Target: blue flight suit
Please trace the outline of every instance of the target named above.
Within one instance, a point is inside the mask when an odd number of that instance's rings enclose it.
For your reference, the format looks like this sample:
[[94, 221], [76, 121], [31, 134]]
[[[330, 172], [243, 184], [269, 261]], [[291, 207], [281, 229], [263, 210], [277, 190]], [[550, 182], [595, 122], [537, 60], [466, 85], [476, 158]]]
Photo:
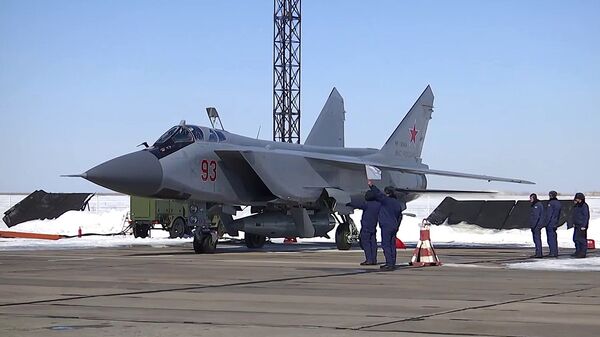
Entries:
[[376, 240], [377, 224], [381, 206], [380, 202], [376, 200], [366, 200], [356, 203], [352, 202], [348, 204], [349, 206], [360, 209], [363, 211], [361, 219], [360, 242], [365, 254], [365, 262], [369, 264], [377, 264], [377, 242]]
[[535, 257], [542, 257], [541, 229], [544, 225], [544, 209], [542, 204], [539, 200], [535, 200], [531, 205], [529, 224], [532, 232], [533, 239], [535, 246]]
[[402, 218], [402, 211], [406, 208], [405, 204], [394, 198], [388, 196], [381, 192], [375, 185], [371, 185], [371, 190], [376, 192], [377, 199], [381, 204], [381, 209], [379, 215], [379, 223], [381, 230], [381, 243], [386, 261], [385, 266], [393, 268], [396, 264], [396, 237]]
[[557, 229], [562, 207], [560, 201], [557, 200], [557, 198], [551, 198], [548, 203], [546, 211], [546, 220], [545, 229], [546, 227], [547, 240], [549, 248], [549, 256], [558, 257]]
[[590, 216], [589, 212], [589, 208], [586, 202], [584, 201], [573, 206], [572, 214], [569, 227], [574, 226], [575, 228], [573, 238], [575, 245], [576, 250], [575, 255], [579, 257], [585, 257], [587, 253], [587, 229], [589, 225], [589, 220]]

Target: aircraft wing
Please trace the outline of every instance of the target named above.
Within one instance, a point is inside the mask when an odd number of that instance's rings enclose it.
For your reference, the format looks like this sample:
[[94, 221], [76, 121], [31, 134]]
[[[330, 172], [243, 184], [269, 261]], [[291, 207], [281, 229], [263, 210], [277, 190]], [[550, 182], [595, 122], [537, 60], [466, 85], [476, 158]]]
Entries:
[[436, 175], [472, 179], [480, 180], [506, 182], [524, 184], [536, 184], [533, 182], [515, 178], [508, 178], [484, 175], [438, 170], [434, 170], [427, 168], [419, 168], [415, 167], [391, 165], [370, 160], [366, 160], [361, 158], [355, 158], [343, 156], [332, 156], [327, 159], [328, 155], [316, 154], [319, 156], [310, 155], [309, 157], [316, 159], [333, 161], [337, 161], [348, 164], [350, 163], [355, 164], [375, 166], [375, 167], [404, 172], [409, 173], [431, 175]]
[[284, 154], [319, 160], [324, 162], [328, 162], [333, 165], [344, 166], [367, 165], [398, 171], [409, 173], [431, 175], [435, 175], [462, 178], [513, 183], [524, 184], [536, 184], [533, 182], [522, 179], [499, 177], [486, 175], [482, 175], [440, 170], [434, 170], [427, 168], [420, 168], [416, 167], [392, 165], [364, 158], [311, 152], [301, 152], [277, 149], [265, 149], [261, 148], [256, 150], [242, 151], [245, 153], [253, 153], [258, 152], [268, 154]]
[[[258, 149], [254, 150], [218, 150], [214, 152], [226, 163], [236, 154], [243, 158], [272, 194], [284, 201], [297, 202], [313, 202], [319, 198], [325, 189], [332, 188], [344, 191], [352, 191], [365, 184], [366, 178], [364, 166], [353, 164], [341, 163], [337, 161], [317, 162], [302, 155], [302, 152], [292, 151], [281, 151], [265, 149]], [[241, 165], [237, 164], [238, 170], [242, 169]]]
[[436, 175], [463, 178], [480, 180], [505, 182], [524, 184], [536, 184], [533, 182], [521, 179], [513, 178], [507, 178], [484, 175], [480, 175], [457, 172], [437, 170], [415, 168], [394, 166], [382, 166], [390, 169], [395, 170], [412, 173]]
[[443, 195], [452, 194], [495, 194], [499, 192], [495, 191], [471, 190], [461, 190], [439, 189], [414, 189], [396, 188], [396, 191], [401, 192], [407, 193], [428, 194], [445, 194]]
[[274, 195], [283, 200], [310, 202], [316, 200], [325, 188], [334, 188], [349, 192], [361, 190], [357, 186], [362, 186], [367, 178], [365, 169], [365, 165], [414, 174], [429, 174], [492, 181], [497, 181], [526, 184], [535, 184], [532, 182], [520, 179], [498, 177], [446, 171], [432, 170], [425, 168], [410, 167], [391, 165], [360, 157], [278, 149], [260, 148], [243, 150], [218, 150], [214, 152], [225, 161], [234, 153], [244, 159], [264, 184]]

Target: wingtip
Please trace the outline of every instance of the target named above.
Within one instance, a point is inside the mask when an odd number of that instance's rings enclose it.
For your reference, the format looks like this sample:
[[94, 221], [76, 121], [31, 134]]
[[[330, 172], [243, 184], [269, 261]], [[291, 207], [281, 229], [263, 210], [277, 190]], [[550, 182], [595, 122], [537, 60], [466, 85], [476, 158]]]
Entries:
[[523, 180], [515, 180], [516, 184], [517, 183], [523, 184], [536, 185], [536, 183], [531, 181]]

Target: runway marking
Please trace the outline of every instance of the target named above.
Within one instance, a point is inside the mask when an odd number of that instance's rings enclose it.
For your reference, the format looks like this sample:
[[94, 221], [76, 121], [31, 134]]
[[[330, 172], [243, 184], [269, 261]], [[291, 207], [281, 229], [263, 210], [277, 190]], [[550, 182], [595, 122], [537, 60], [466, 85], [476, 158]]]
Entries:
[[466, 264], [456, 263], [442, 263], [442, 266], [456, 268], [470, 268], [489, 269], [506, 269], [500, 266], [490, 266], [473, 264], [465, 263]]
[[[406, 333], [416, 335], [474, 336], [499, 337], [510, 337], [515, 335], [478, 333], [460, 332], [448, 332], [430, 331], [426, 329], [419, 330], [398, 328], [394, 329], [373, 329], [368, 327], [377, 327], [402, 322], [418, 321], [424, 318], [432, 317], [451, 313], [496, 306], [510, 303], [514, 303], [533, 299], [553, 296], [587, 290], [588, 289], [577, 289], [560, 293], [544, 295], [535, 297], [493, 304], [450, 310], [444, 312], [403, 319], [360, 327], [351, 327], [330, 325], [308, 324], [245, 323], [233, 323], [205, 321], [200, 320], [190, 321], [161, 320], [156, 318], [150, 319], [128, 319], [110, 318], [111, 322], [132, 323], [163, 324], [182, 324], [203, 325], [227, 327], [245, 327], [268, 328], [288, 328], [311, 329], [323, 329], [340, 331], [371, 331], [389, 334]], [[106, 318], [102, 318], [88, 317], [80, 315], [54, 315], [34, 314], [0, 313], [0, 316], [42, 318], [65, 319], [92, 321], [106, 321]], [[59, 306], [76, 307], [97, 307], [91, 306], [73, 304], [58, 304]], [[202, 312], [207, 310], [192, 309], [196, 311]], [[386, 318], [386, 316], [379, 316], [376, 318]], [[178, 310], [176, 309], [166, 309], [169, 310]]]
[[325, 265], [329, 266], [340, 265], [354, 266], [359, 267], [359, 263], [355, 262], [331, 262], [309, 261], [300, 261], [278, 260], [261, 260], [253, 259], [243, 260], [241, 259], [237, 260], [233, 260], [227, 259], [229, 260], [212, 260], [210, 261], [225, 263], [231, 262], [234, 263], [253, 263], [272, 264], [272, 263], [276, 264], [299, 265]]
[[[277, 328], [284, 329], [288, 328], [295, 329], [323, 329], [339, 331], [357, 331], [357, 329], [351, 327], [335, 326], [329, 326], [314, 324], [299, 324], [253, 323], [229, 323], [221, 322], [217, 323], [210, 321], [180, 321], [152, 319], [128, 319], [110, 318], [111, 322], [142, 324], [178, 324], [203, 326], [204, 325], [218, 327], [243, 327], [266, 328]], [[92, 321], [99, 321], [106, 322], [105, 318], [83, 317], [79, 315], [44, 315], [22, 314], [8, 314], [0, 313], [0, 316], [22, 317], [35, 318], [66, 319]], [[502, 335], [459, 333], [444, 333], [424, 331], [408, 330], [386, 330], [381, 332], [389, 334], [396, 334], [399, 332], [403, 332], [422, 335], [427, 334], [453, 336], [475, 336], [498, 337], [509, 337], [511, 336]]]
[[49, 262], [55, 262], [72, 261], [79, 261], [88, 260], [92, 260], [97, 259], [94, 257], [81, 257], [77, 258], [58, 258], [46, 260]]
[[455, 309], [429, 314], [423, 315], [381, 323], [363, 326], [355, 330], [363, 330], [370, 329], [367, 331], [388, 331], [386, 330], [378, 330], [373, 328], [381, 327], [387, 325], [411, 321], [416, 321], [423, 320], [427, 318], [435, 317], [450, 314], [472, 310], [490, 308], [503, 305], [516, 303], [535, 300], [557, 296], [580, 292], [597, 288], [597, 286], [589, 287], [570, 290], [549, 294], [534, 296], [521, 299], [518, 299], [488, 304], [473, 306]]
[[[34, 304], [38, 304], [59, 302], [84, 299], [108, 297], [148, 294], [161, 293], [179, 291], [197, 290], [202, 289], [220, 288], [240, 286], [261, 284], [290, 281], [314, 279], [344, 276], [350, 276], [373, 273], [383, 273], [378, 269], [374, 270], [363, 270], [339, 273], [325, 274], [321, 275], [303, 276], [292, 277], [253, 281], [237, 282], [214, 285], [204, 285], [150, 290], [123, 292], [104, 294], [77, 296], [23, 302], [0, 304], [0, 307], [7, 307]], [[411, 268], [409, 267], [401, 267], [397, 270]]]

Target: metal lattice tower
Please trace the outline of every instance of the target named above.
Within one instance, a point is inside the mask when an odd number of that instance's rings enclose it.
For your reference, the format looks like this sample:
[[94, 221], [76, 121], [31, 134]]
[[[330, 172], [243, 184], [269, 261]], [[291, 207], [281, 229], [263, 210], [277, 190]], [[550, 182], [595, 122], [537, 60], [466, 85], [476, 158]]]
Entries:
[[300, 89], [301, 23], [301, 0], [274, 0], [274, 41], [273, 58], [274, 62], [273, 79], [273, 140], [292, 143], [300, 143]]

